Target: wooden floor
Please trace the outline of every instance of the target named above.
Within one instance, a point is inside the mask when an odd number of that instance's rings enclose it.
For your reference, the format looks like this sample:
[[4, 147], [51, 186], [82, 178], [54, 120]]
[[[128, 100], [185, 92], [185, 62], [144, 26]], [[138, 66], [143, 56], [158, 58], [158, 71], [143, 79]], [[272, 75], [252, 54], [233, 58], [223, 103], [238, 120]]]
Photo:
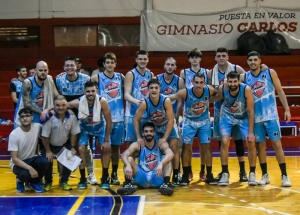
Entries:
[[[61, 214], [102, 214], [164, 214], [181, 215], [186, 214], [190, 215], [195, 214], [294, 214], [300, 214], [300, 157], [287, 157], [287, 171], [293, 185], [290, 189], [281, 187], [281, 180], [279, 167], [274, 157], [268, 158], [268, 169], [272, 184], [264, 186], [249, 187], [247, 183], [242, 183], [238, 182], [238, 163], [236, 158], [229, 158], [230, 181], [230, 185], [226, 187], [214, 186], [207, 185], [203, 182], [199, 182], [199, 158], [193, 158], [193, 165], [194, 179], [189, 186], [179, 187], [175, 188], [173, 196], [169, 197], [160, 195], [156, 189], [148, 189], [138, 190], [133, 196], [139, 196], [135, 206], [134, 200], [128, 203], [126, 198], [121, 198], [114, 193], [120, 186], [111, 186], [112, 193], [102, 189], [98, 186], [93, 186], [89, 185], [87, 190], [78, 190], [76, 187], [78, 180], [79, 172], [72, 173], [69, 184], [74, 186], [74, 190], [70, 191], [61, 191], [58, 187], [58, 177], [56, 173], [54, 176], [54, 185], [52, 190], [46, 193], [39, 194], [29, 191], [22, 193], [17, 193], [15, 189], [15, 177], [8, 165], [8, 161], [0, 161], [0, 173], [1, 177], [0, 196], [0, 214], [3, 214], [1, 208], [10, 206], [12, 208], [9, 214], [17, 214], [14, 210], [19, 211], [22, 215], [29, 214], [43, 214], [39, 208], [40, 213], [32, 213], [35, 199], [27, 212], [24, 208], [20, 211], [20, 205], [10, 205], [4, 200], [22, 197], [24, 204], [26, 204], [28, 198], [41, 197], [51, 197], [55, 198], [66, 197], [71, 197], [76, 199], [68, 207], [66, 212], [55, 211], [56, 203], [47, 204], [56, 215]], [[105, 212], [101, 212], [101, 208], [105, 203], [97, 205], [97, 209], [93, 210], [93, 204], [96, 205], [95, 200], [83, 207], [82, 202], [91, 197], [96, 198], [105, 197], [114, 198], [112, 205], [114, 210], [110, 209]], [[213, 166], [213, 171], [216, 175], [220, 170], [220, 160], [214, 157]], [[100, 176], [100, 161], [96, 159], [96, 167], [95, 172], [98, 180]], [[125, 206], [134, 210], [130, 212], [120, 211]], [[257, 172], [257, 181], [261, 176], [261, 172], [258, 165]], [[122, 182], [123, 180], [121, 168], [118, 173]], [[56, 172], [56, 166], [54, 166], [54, 172]], [[85, 213], [81, 208], [85, 208]], [[132, 207], [136, 207], [135, 211]], [[248, 170], [248, 163], [246, 163]]]

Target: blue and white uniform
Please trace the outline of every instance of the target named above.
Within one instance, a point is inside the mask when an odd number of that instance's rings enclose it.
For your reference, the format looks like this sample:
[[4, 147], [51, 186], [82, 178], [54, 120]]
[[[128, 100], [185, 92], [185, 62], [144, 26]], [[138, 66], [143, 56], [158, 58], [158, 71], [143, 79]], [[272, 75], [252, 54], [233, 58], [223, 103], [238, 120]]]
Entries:
[[248, 114], [247, 109], [247, 104], [245, 96], [245, 90], [247, 85], [246, 85], [242, 83], [240, 84], [239, 85], [239, 92], [234, 96], [231, 95], [230, 90], [225, 89], [224, 84], [223, 87], [223, 97], [224, 99], [221, 107], [220, 118], [219, 126], [221, 135], [226, 135], [230, 136], [231, 135], [233, 126], [237, 125], [244, 139], [248, 136], [249, 126]]
[[[168, 121], [167, 115], [164, 104], [167, 97], [161, 94], [159, 94], [159, 100], [157, 105], [154, 105], [150, 99], [149, 97], [145, 99], [146, 103], [147, 109], [146, 108], [149, 118], [149, 120], [155, 125], [155, 129], [157, 137], [159, 138], [163, 137], [167, 127]], [[178, 134], [174, 127], [173, 127], [171, 132], [167, 140], [178, 138]]]
[[271, 141], [272, 140], [276, 140], [281, 138], [280, 126], [276, 103], [275, 90], [272, 78], [269, 69], [265, 69], [267, 70], [262, 71], [255, 77], [250, 70], [245, 75], [244, 80], [247, 85], [251, 87], [254, 100], [254, 132], [256, 136], [256, 142], [265, 142], [265, 134], [267, 133]]
[[204, 74], [205, 78], [206, 85], [207, 83], [208, 85], [208, 81], [207, 70], [204, 68], [200, 68], [200, 70], [196, 72], [194, 71], [190, 68], [188, 69], [184, 69], [185, 79], [185, 86], [186, 88], [190, 88], [193, 87], [193, 79], [195, 75], [195, 74], [199, 73], [200, 74]]
[[125, 134], [124, 117], [124, 113], [123, 82], [121, 73], [114, 72], [113, 78], [107, 77], [103, 71], [102, 73], [98, 73], [98, 94], [106, 99], [108, 103], [110, 109], [112, 120], [112, 130], [110, 136], [110, 141], [112, 145], [122, 145], [124, 142]]
[[[12, 80], [10, 84], [10, 91], [11, 93], [14, 92], [16, 93], [16, 97], [19, 98], [19, 96], [22, 90], [22, 87], [23, 81], [21, 81], [18, 79], [14, 80]], [[14, 103], [14, 109], [16, 109], [17, 103]]]
[[[89, 135], [94, 135], [92, 136], [98, 137], [98, 140], [100, 144], [103, 144], [105, 136], [105, 124], [104, 122], [102, 112], [101, 114], [100, 121], [98, 122], [93, 122], [93, 106], [91, 107], [89, 107], [89, 116], [83, 119], [80, 119], [80, 127], [81, 133], [80, 131], [78, 145], [88, 145]], [[83, 97], [83, 96], [79, 98], [80, 101]], [[99, 95], [99, 100], [100, 102], [101, 98]], [[94, 101], [97, 102], [99, 101]]]
[[184, 144], [192, 144], [195, 134], [197, 134], [201, 144], [210, 143], [211, 135], [211, 128], [209, 116], [209, 106], [210, 90], [206, 84], [203, 89], [203, 93], [199, 98], [193, 92], [194, 87], [187, 89], [187, 93], [185, 101], [185, 106], [183, 116], [184, 116], [183, 123], [183, 127], [182, 136]]
[[133, 178], [133, 182], [138, 185], [144, 188], [147, 188], [152, 187], [156, 188], [160, 187], [163, 183], [163, 178], [162, 176], [158, 177], [156, 175], [156, 169], [159, 164], [162, 160], [164, 155], [160, 149], [156, 146], [158, 141], [155, 138], [155, 143], [151, 150], [146, 146], [140, 148], [140, 152], [139, 152], [137, 168], [138, 169], [136, 174]]
[[[152, 78], [152, 74], [150, 70], [146, 70], [145, 74], [143, 76], [135, 67], [134, 69], [129, 72], [131, 72], [133, 76], [132, 89], [131, 93], [132, 97], [138, 100], [145, 99], [148, 95], [148, 89], [147, 85], [148, 83]], [[126, 125], [126, 135], [125, 140], [129, 142], [134, 142], [137, 140], [134, 128], [133, 122], [133, 118], [139, 106], [130, 102], [126, 101], [125, 119]], [[147, 112], [145, 111], [142, 117], [140, 124], [142, 126], [146, 121], [147, 123], [148, 119]]]

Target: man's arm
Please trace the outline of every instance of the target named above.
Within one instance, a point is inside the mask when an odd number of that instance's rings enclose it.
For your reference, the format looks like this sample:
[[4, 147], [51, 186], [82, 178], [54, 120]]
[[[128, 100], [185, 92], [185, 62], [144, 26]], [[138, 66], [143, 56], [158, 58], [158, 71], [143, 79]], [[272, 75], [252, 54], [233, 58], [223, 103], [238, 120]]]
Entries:
[[140, 130], [140, 121], [144, 112], [145, 110], [146, 112], [147, 104], [146, 106], [146, 102], [144, 99], [143, 102], [138, 108], [134, 116], [134, 127], [136, 134], [137, 138], [137, 142], [140, 144], [143, 144], [144, 142], [144, 140], [141, 135]]
[[244, 74], [245, 72], [245, 70], [241, 67], [238, 65], [236, 65], [236, 71], [240, 74]]
[[125, 100], [134, 104], [140, 105], [140, 101], [132, 97], [131, 92], [132, 94], [132, 87], [133, 79], [133, 75], [131, 71], [128, 71], [126, 75], [124, 81], [124, 98]]
[[129, 148], [122, 153], [121, 158], [124, 164], [124, 170], [125, 178], [130, 179], [132, 178], [133, 173], [131, 165], [128, 158], [131, 156], [133, 156], [136, 151], [137, 153], [140, 149], [140, 144], [136, 142], [133, 142], [129, 147]]
[[212, 70], [208, 70], [207, 74], [208, 82], [209, 85], [212, 85], [212, 76], [211, 78], [212, 74]]
[[174, 154], [172, 150], [170, 148], [168, 143], [166, 142], [164, 142], [160, 147], [160, 148], [164, 154], [165, 154], [163, 160], [162, 158], [161, 164], [163, 165], [171, 161], [174, 156]]
[[98, 83], [98, 74], [95, 74], [97, 75], [93, 75], [91, 78], [91, 81], [97, 83]]
[[101, 97], [101, 98], [100, 102], [103, 115], [106, 122], [106, 126], [104, 142], [102, 146], [100, 147], [102, 147], [104, 151], [109, 151], [111, 150], [109, 142], [109, 136], [111, 132], [112, 127], [112, 123], [111, 114], [107, 101], [105, 98]]
[[180, 72], [180, 78], [182, 78], [185, 83], [185, 75], [184, 70], [183, 68]]
[[161, 143], [162, 145], [164, 141], [165, 143], [170, 134], [173, 128], [174, 124], [174, 115], [173, 111], [172, 104], [169, 98], [166, 98], [164, 104], [165, 109], [166, 113], [166, 114], [168, 121], [166, 128], [166, 130], [163, 136], [159, 141], [159, 147]]
[[16, 90], [16, 86], [12, 81], [10, 84], [10, 88], [9, 86], [10, 90], [11, 96], [14, 103], [17, 103], [18, 101]]
[[78, 110], [79, 104], [79, 99], [75, 99], [67, 103], [68, 105], [69, 110], [71, 108], [77, 108]]
[[[175, 117], [176, 121], [177, 122], [178, 122], [179, 116], [182, 108], [183, 102], [182, 103], [182, 98], [181, 98], [177, 100], [176, 115]], [[179, 77], [179, 90], [184, 89], [185, 87], [183, 79]]]
[[78, 141], [78, 134], [71, 134], [70, 137], [71, 151], [72, 149], [73, 154], [77, 154], [77, 152], [75, 148]]
[[248, 135], [248, 140], [249, 142], [253, 142], [255, 141], [254, 132], [254, 101], [252, 91], [250, 87], [246, 86], [245, 92], [245, 96], [247, 104], [247, 108], [249, 124], [248, 123], [249, 128]]
[[168, 97], [171, 101], [175, 100], [184, 99], [186, 98], [186, 89], [182, 89], [180, 90], [175, 94], [169, 95]]
[[282, 88], [281, 83], [275, 71], [276, 70], [270, 69], [270, 73], [272, 78], [273, 84], [280, 100], [282, 104], [285, 109], [284, 116], [284, 121], [285, 119], [288, 123], [290, 121], [291, 117], [290, 109], [288, 104], [286, 96]]
[[27, 164], [23, 161], [21, 160], [17, 157], [18, 153], [18, 151], [11, 151], [11, 157], [14, 164], [19, 167], [24, 169], [28, 170], [32, 178], [37, 178], [38, 176], [38, 174], [36, 170], [31, 166]]
[[24, 107], [31, 109], [31, 111], [36, 113], [41, 114], [42, 112], [41, 110], [36, 107], [35, 108], [32, 104], [32, 100], [30, 96], [30, 92], [32, 88], [31, 83], [28, 79], [26, 79], [23, 81], [22, 90], [22, 96]]
[[[223, 99], [223, 85], [221, 85], [218, 90], [216, 95], [211, 97], [210, 96], [209, 102], [210, 100], [210, 103], [216, 102]], [[210, 90], [213, 90], [210, 88], [213, 88], [214, 89], [214, 93], [216, 92], [215, 89], [213, 87], [209, 86]]]

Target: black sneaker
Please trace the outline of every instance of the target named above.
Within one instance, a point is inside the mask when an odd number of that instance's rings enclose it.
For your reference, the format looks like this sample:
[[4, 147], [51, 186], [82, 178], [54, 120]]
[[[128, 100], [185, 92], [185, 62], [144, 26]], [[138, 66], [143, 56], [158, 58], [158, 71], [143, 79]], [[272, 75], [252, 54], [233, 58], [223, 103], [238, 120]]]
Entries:
[[135, 191], [136, 193], [136, 188], [130, 183], [125, 183], [123, 187], [118, 189], [117, 192], [119, 195], [130, 195], [134, 193]]
[[181, 186], [186, 186], [186, 185], [190, 184], [190, 181], [188, 176], [183, 175], [182, 179], [180, 183]]
[[220, 172], [215, 178], [215, 180], [220, 181], [220, 180], [222, 176], [222, 172]]
[[170, 186], [170, 183], [163, 183], [158, 190], [162, 195], [172, 196], [171, 195], [173, 194], [173, 190]]
[[108, 177], [105, 179], [101, 178], [101, 184], [99, 186], [103, 189], [110, 189], [110, 183], [109, 185], [110, 177]]
[[116, 173], [112, 173], [111, 176], [111, 184], [116, 185], [120, 185], [120, 179], [119, 181], [118, 177]]
[[180, 182], [178, 175], [174, 176], [173, 177], [172, 182], [172, 186], [177, 187], [175, 186], [180, 186], [181, 183]]
[[213, 176], [213, 174], [207, 174], [206, 179], [206, 181], [205, 182], [210, 185], [217, 185], [219, 180], [215, 179]]
[[239, 181], [242, 182], [247, 182], [248, 180], [247, 174], [244, 170], [243, 172], [239, 172], [239, 179], [240, 177]]

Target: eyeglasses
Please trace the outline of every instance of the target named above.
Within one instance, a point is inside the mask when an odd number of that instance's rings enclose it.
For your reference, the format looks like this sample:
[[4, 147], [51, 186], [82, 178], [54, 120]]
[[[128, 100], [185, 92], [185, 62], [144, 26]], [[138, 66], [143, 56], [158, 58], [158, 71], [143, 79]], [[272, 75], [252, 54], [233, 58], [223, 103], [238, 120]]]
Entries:
[[215, 56], [218, 58], [222, 57], [223, 58], [228, 57], [225, 55], [219, 55]]
[[31, 117], [33, 115], [27, 114], [25, 115], [21, 115], [20, 118], [23, 118], [21, 119]]
[[168, 66], [175, 66], [175, 64], [166, 63], [165, 65]]

